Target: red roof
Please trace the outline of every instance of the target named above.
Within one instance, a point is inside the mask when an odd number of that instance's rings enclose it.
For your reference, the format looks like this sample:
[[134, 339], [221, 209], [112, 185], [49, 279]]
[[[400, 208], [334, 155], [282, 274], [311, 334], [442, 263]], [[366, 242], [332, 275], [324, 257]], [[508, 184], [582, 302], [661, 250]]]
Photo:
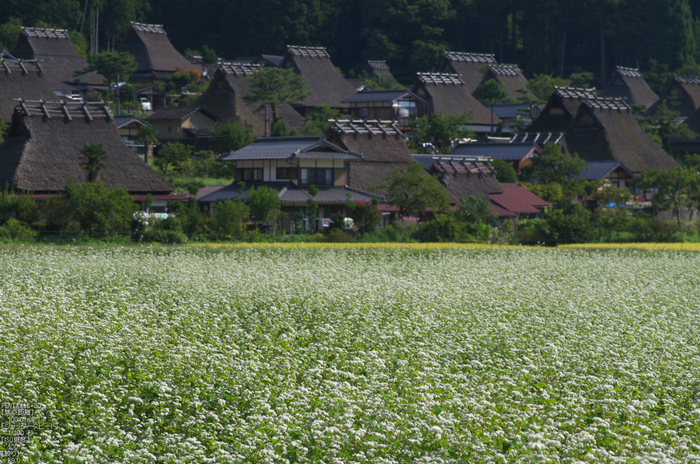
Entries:
[[496, 205], [512, 213], [523, 213], [527, 214], [540, 212], [541, 208], [554, 204], [544, 200], [523, 187], [519, 184], [500, 184], [504, 191], [502, 194], [491, 194], [490, 197], [492, 202]]
[[494, 203], [492, 203], [492, 216], [495, 216], [503, 218], [516, 218], [517, 214], [507, 210]]

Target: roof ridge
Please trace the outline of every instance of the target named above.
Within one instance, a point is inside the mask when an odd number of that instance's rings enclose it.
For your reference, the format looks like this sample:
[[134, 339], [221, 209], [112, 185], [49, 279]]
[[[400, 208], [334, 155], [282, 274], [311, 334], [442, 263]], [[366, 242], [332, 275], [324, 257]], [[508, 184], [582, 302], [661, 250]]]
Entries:
[[674, 74], [674, 80], [675, 80], [682, 83], [700, 85], [700, 76]]
[[489, 64], [489, 69], [495, 73], [493, 74], [501, 75], [505, 75], [516, 76], [522, 74], [522, 71], [517, 64]]
[[47, 38], [64, 39], [71, 40], [67, 32], [67, 30], [63, 29], [39, 28], [33, 27], [22, 27], [22, 34], [28, 37], [41, 38]]
[[425, 84], [446, 85], [466, 85], [459, 74], [447, 73], [439, 73], [423, 72], [425, 73], [418, 72], [417, 77], [421, 82]]
[[397, 126], [397, 121], [373, 119], [372, 120], [356, 119], [329, 119], [328, 122], [332, 123], [331, 128], [337, 133], [341, 133], [345, 135], [354, 134], [367, 134], [371, 136], [378, 135], [395, 135], [404, 136]]
[[563, 98], [572, 99], [585, 99], [595, 97], [595, 88], [564, 87], [554, 86], [554, 93], [559, 96]]
[[168, 35], [167, 34], [164, 29], [162, 24], [151, 24], [136, 22], [132, 21], [130, 24], [133, 29], [140, 32], [144, 32], [162, 34]]
[[389, 70], [390, 68], [386, 62], [386, 60], [368, 60], [367, 62], [369, 66], [373, 68], [374, 69], [384, 69]]
[[325, 47], [303, 46], [287, 45], [287, 52], [294, 56], [310, 58], [331, 58], [327, 51]]
[[628, 67], [616, 66], [616, 71], [618, 72], [624, 76], [629, 77], [633, 77], [642, 78], [645, 76], [640, 72], [639, 68], [632, 68]]
[[223, 62], [217, 67], [225, 74], [232, 74], [235, 76], [241, 75], [246, 76], [254, 73], [263, 68], [263, 65], [259, 64], [249, 63]]
[[620, 113], [624, 112], [631, 113], [631, 109], [624, 98], [606, 97], [597, 97], [584, 100], [583, 104], [592, 109], [606, 110], [609, 112], [616, 111]]
[[467, 52], [445, 51], [445, 57], [451, 60], [456, 61], [479, 63], [497, 63], [496, 59], [494, 54], [490, 54], [476, 53]]
[[109, 119], [114, 120], [114, 116], [107, 102], [102, 101], [96, 102], [71, 102], [55, 101], [35, 100], [26, 100], [22, 98], [15, 99], [18, 103], [16, 109], [21, 114], [26, 117], [42, 116], [51, 119], [52, 117], [61, 118], [65, 118], [71, 121], [75, 117], [84, 117], [91, 120], [103, 113]]

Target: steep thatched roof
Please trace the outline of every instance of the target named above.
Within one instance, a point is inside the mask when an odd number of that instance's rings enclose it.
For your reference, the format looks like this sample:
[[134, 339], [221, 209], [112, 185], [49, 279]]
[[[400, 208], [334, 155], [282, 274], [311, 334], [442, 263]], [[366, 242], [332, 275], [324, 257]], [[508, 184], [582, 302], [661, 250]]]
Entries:
[[568, 152], [577, 154], [586, 161], [600, 161], [613, 160], [618, 161], [630, 172], [635, 175], [649, 170], [664, 169], [671, 169], [677, 166], [677, 162], [642, 131], [629, 107], [622, 99], [597, 98], [584, 101], [579, 108], [578, 113], [570, 129], [566, 132], [564, 145]]
[[190, 69], [194, 66], [178, 52], [170, 42], [162, 25], [145, 24], [133, 22], [117, 49], [121, 52], [130, 52], [135, 58], [139, 66], [133, 76], [138, 77], [163, 77], [183, 69]]
[[[537, 99], [528, 89], [528, 81], [524, 76], [522, 71], [517, 65], [509, 64], [491, 64], [484, 76], [484, 82], [493, 79], [504, 85], [509, 98], [516, 100], [524, 96]], [[528, 91], [524, 94], [518, 92], [521, 88]]]
[[494, 54], [483, 54], [447, 51], [439, 67], [439, 72], [446, 73], [459, 74], [461, 78], [465, 83], [470, 93], [474, 93], [483, 80], [486, 68], [490, 65], [497, 64]]
[[473, 196], [477, 196], [489, 199], [488, 195], [504, 193], [496, 177], [496, 171], [486, 159], [476, 157], [455, 155], [449, 155], [413, 155], [414, 159], [423, 164], [428, 173], [438, 175], [441, 182], [449, 193], [449, 200], [451, 204], [457, 204]]
[[659, 97], [647, 84], [642, 73], [637, 68], [627, 68], [618, 66], [613, 73], [607, 87], [600, 92], [598, 96], [605, 97], [624, 98], [628, 105], [645, 105], [646, 110], [650, 108], [658, 101]]
[[69, 179], [73, 178], [77, 182], [84, 182], [87, 178], [81, 167], [81, 151], [85, 143], [101, 143], [107, 154], [107, 168], [100, 172], [100, 180], [108, 187], [122, 186], [132, 193], [169, 193], [174, 188], [146, 164], [121, 141], [110, 107], [103, 103], [65, 103], [55, 102], [47, 103], [26, 101], [19, 104], [13, 116], [13, 124], [9, 139], [0, 146], [0, 185], [9, 185], [17, 189], [30, 190], [36, 193], [49, 193], [63, 191]]
[[[233, 120], [238, 120], [251, 127], [254, 137], [266, 136], [265, 125], [265, 110], [258, 110], [260, 105], [246, 102], [243, 97], [252, 91], [252, 84], [245, 78], [258, 70], [262, 69], [262, 65], [254, 64], [230, 63], [222, 63], [217, 69], [208, 90], [195, 100], [192, 106], [203, 107], [213, 113], [222, 121]], [[287, 129], [302, 130], [304, 121], [301, 115], [288, 104], [278, 105], [278, 113], [284, 118]], [[268, 108], [268, 130], [271, 130], [272, 114]]]
[[389, 77], [393, 78], [389, 67], [385, 60], [368, 60], [365, 69], [371, 76], [382, 76]]
[[78, 54], [65, 30], [57, 29], [31, 28], [23, 27], [13, 52], [17, 58], [38, 60], [49, 82], [60, 82], [77, 84], [98, 85], [104, 84], [105, 80], [102, 76], [94, 72], [74, 77], [73, 73], [88, 68], [88, 62]]
[[57, 96], [52, 90], [41, 67], [36, 61], [6, 60], [0, 61], [0, 116], [7, 124], [11, 121], [15, 106], [17, 105], [16, 98], [31, 99], [57, 100]]
[[307, 89], [313, 94], [293, 106], [310, 107], [324, 105], [334, 108], [347, 108], [348, 105], [341, 101], [357, 92], [355, 87], [341, 76], [333, 65], [325, 48], [319, 47], [289, 46], [279, 67], [286, 68], [293, 68], [297, 73], [302, 75], [308, 80]]
[[688, 76], [674, 75], [674, 78], [666, 91], [656, 103], [649, 109], [648, 114], [654, 114], [659, 105], [664, 101], [671, 110], [680, 112], [680, 117], [690, 117], [700, 106], [700, 76]]
[[579, 106], [586, 100], [592, 98], [596, 98], [595, 88], [555, 87], [553, 93], [549, 98], [547, 105], [537, 118], [527, 129], [530, 132], [549, 132], [553, 133], [560, 132], [565, 132], [570, 126], [577, 114]]
[[348, 185], [361, 190], [370, 191], [381, 183], [384, 177], [396, 169], [405, 167], [412, 159], [410, 152], [405, 143], [402, 132], [398, 129], [394, 121], [360, 120], [332, 120], [332, 125], [326, 135], [327, 139], [333, 143], [350, 151], [362, 154], [364, 159], [350, 162], [349, 167]]
[[[447, 115], [461, 115], [465, 113], [473, 114], [472, 124], [487, 125], [492, 124], [492, 114], [487, 108], [474, 98], [463, 80], [457, 74], [435, 73], [418, 73], [412, 91], [428, 101], [428, 113], [443, 113]], [[493, 115], [493, 124], [498, 124], [501, 120]]]

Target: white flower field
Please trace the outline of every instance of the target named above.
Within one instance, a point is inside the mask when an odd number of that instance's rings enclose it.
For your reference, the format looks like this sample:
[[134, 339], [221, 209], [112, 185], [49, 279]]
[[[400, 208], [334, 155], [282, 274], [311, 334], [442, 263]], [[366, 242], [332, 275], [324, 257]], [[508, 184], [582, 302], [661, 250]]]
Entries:
[[[223, 251], [114, 248], [71, 250], [20, 247], [1, 250], [0, 311], [0, 420], [5, 438], [22, 433], [27, 442], [4, 450], [14, 450], [10, 462], [245, 463], [249, 462], [396, 463], [458, 462], [509, 463], [517, 462], [700, 463], [700, 255], [693, 253], [630, 251], [497, 250], [460, 249], [446, 250], [365, 249], [348, 246], [333, 248], [241, 248]], [[33, 408], [33, 434], [8, 430], [8, 405], [27, 404]]]

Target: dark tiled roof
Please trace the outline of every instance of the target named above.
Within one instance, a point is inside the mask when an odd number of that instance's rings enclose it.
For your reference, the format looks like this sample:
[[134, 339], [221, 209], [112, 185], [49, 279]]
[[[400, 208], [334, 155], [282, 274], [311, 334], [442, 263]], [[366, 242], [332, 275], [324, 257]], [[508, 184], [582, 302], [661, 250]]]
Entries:
[[521, 161], [531, 156], [538, 148], [537, 144], [533, 143], [467, 143], [456, 146], [449, 155], [461, 155], [483, 157], [507, 161]]
[[281, 137], [259, 138], [249, 145], [237, 151], [226, 154], [221, 159], [225, 161], [260, 159], [286, 159], [290, 158], [307, 159], [330, 159], [353, 160], [361, 159], [361, 155], [345, 150], [330, 143], [321, 136], [303, 136], [301, 137]]
[[137, 122], [141, 125], [147, 126], [148, 124], [144, 121], [136, 116], [130, 115], [119, 115], [114, 117], [117, 127], [120, 128], [133, 122]]
[[409, 96], [421, 101], [424, 101], [422, 99], [408, 90], [363, 90], [350, 97], [342, 101], [345, 103], [372, 102], [389, 102], [394, 101], [405, 96]]
[[358, 189], [343, 186], [341, 187], [333, 187], [319, 188], [319, 192], [314, 199], [320, 203], [343, 203], [347, 201], [370, 201], [374, 198], [384, 201], [382, 196], [363, 191]]
[[581, 172], [581, 177], [586, 180], [597, 180], [605, 178], [608, 174], [619, 166], [620, 166], [620, 161], [598, 161], [588, 162], [588, 166], [587, 170]]
[[260, 58], [260, 59], [268, 62], [275, 66], [279, 66], [283, 59], [283, 56], [277, 55], [272, 55], [262, 54]]
[[445, 53], [446, 58], [453, 61], [465, 62], [482, 63], [487, 64], [496, 63], [495, 54], [485, 54], [473, 53], [461, 52], [449, 51]]
[[522, 213], [529, 214], [538, 213], [540, 208], [552, 205], [552, 203], [544, 200], [539, 197], [518, 184], [500, 184], [503, 189], [503, 193], [490, 195], [491, 201], [504, 209], [513, 213]]
[[520, 103], [507, 103], [503, 104], [498, 104], [488, 107], [489, 111], [493, 108], [494, 115], [502, 119], [507, 118], [516, 118], [521, 115], [530, 112], [531, 108], [530, 104]]

